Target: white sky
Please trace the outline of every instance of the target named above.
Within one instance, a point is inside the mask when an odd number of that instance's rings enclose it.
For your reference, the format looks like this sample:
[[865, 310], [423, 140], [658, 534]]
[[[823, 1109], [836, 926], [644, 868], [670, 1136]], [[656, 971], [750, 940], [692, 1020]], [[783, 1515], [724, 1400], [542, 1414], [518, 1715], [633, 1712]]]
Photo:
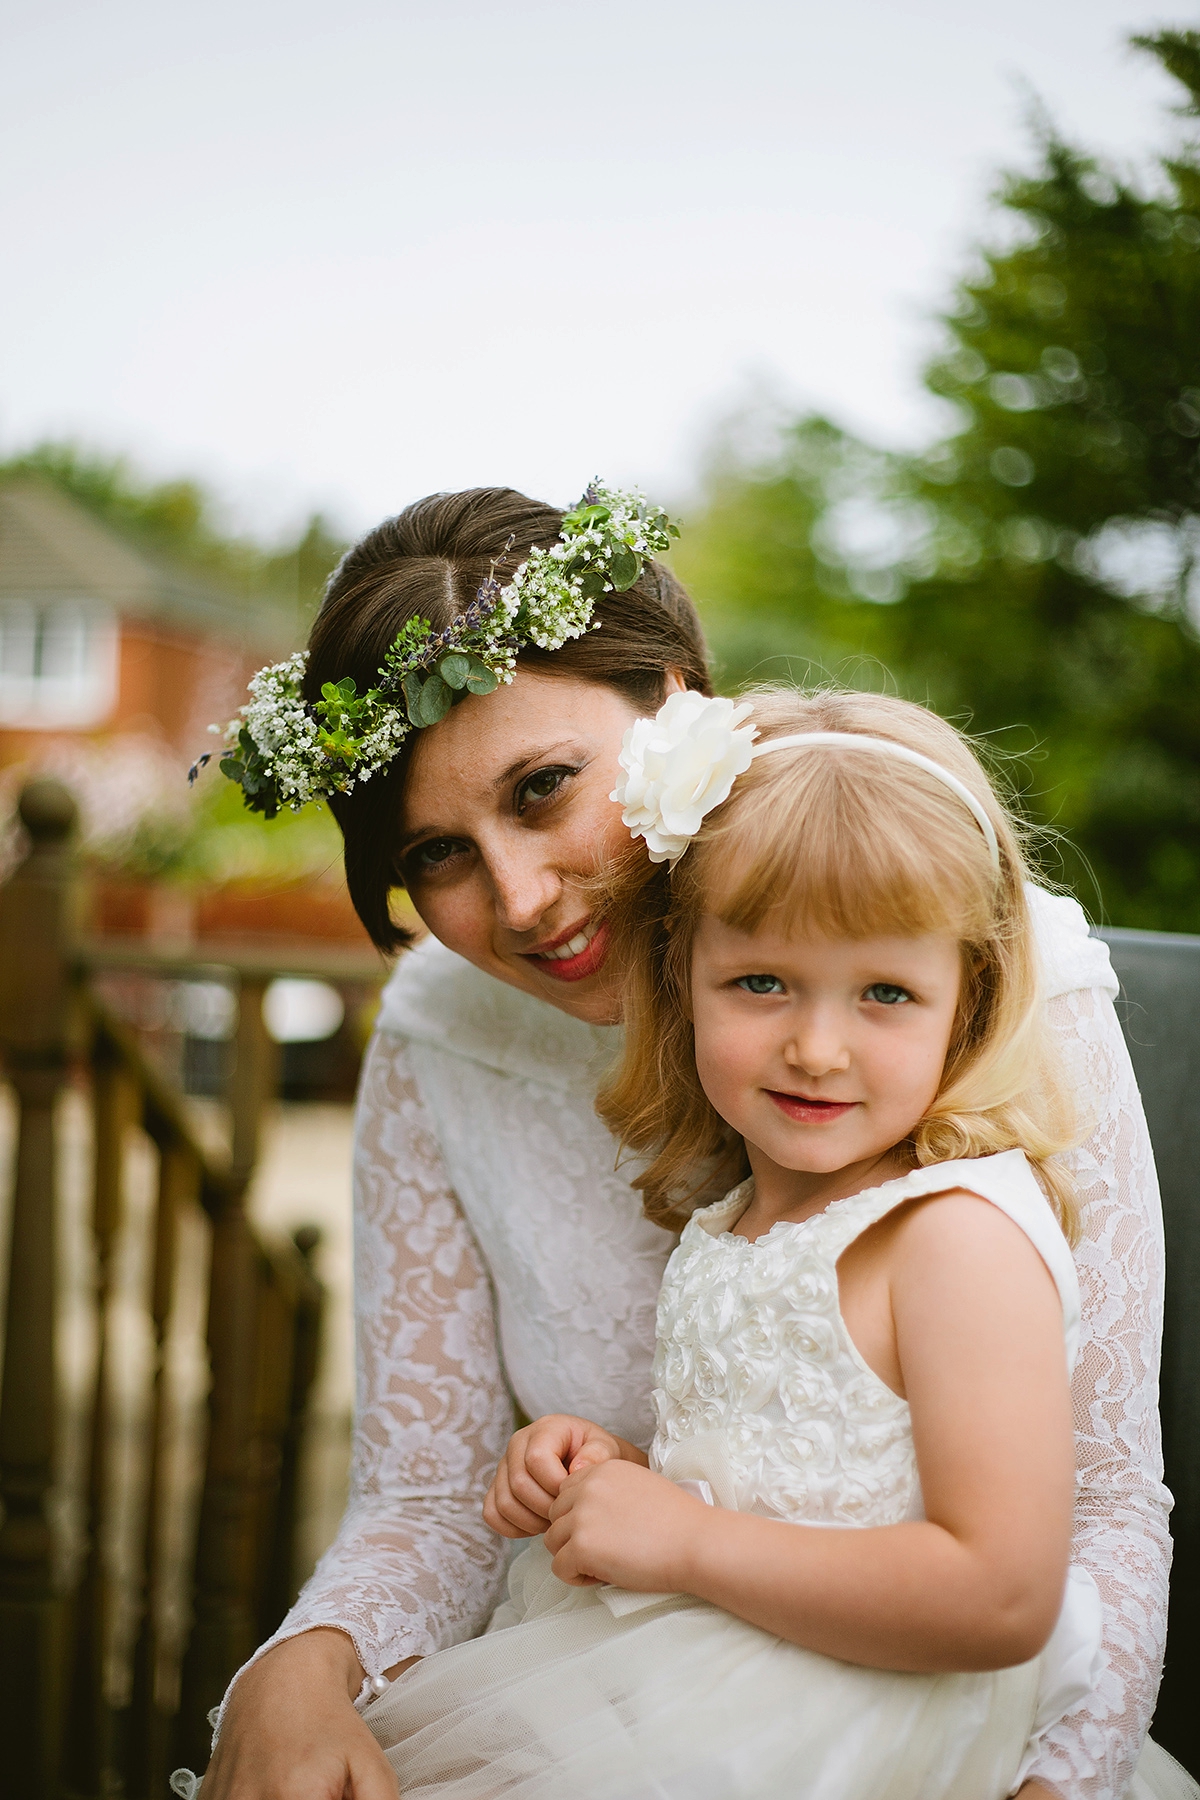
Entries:
[[679, 498], [693, 477], [714, 419], [763, 381], [886, 442], [915, 442], [937, 425], [916, 373], [934, 334], [930, 321], [982, 220], [995, 169], [1026, 156], [1020, 80], [1032, 85], [1070, 136], [1126, 160], [1165, 142], [1172, 83], [1122, 46], [1126, 33], [1191, 17], [1121, 0], [671, 0], [192, 0], [7, 0], [0, 52], [0, 455], [51, 432], [126, 451], [153, 474], [193, 472], [217, 485], [244, 523], [274, 531], [317, 504], [354, 530], [433, 489], [504, 481], [564, 503], [594, 474], [643, 481], [659, 499]]

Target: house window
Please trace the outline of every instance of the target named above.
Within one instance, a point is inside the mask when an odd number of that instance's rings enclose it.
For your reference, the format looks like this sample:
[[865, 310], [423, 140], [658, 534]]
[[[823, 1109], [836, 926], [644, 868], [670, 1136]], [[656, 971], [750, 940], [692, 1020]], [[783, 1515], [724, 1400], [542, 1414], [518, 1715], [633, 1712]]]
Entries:
[[86, 601], [0, 601], [0, 726], [40, 729], [95, 726], [112, 713], [117, 697], [118, 659], [118, 625], [112, 612]]

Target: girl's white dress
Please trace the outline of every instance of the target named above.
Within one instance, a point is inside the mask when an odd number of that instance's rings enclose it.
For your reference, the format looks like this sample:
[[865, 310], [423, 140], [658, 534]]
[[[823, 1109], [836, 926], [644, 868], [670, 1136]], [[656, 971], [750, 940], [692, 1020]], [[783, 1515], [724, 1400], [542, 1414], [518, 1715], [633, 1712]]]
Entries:
[[[799, 1648], [693, 1597], [571, 1587], [557, 1580], [540, 1538], [511, 1565], [507, 1595], [484, 1636], [431, 1656], [395, 1681], [362, 1715], [387, 1753], [406, 1799], [681, 1800], [999, 1800], [1015, 1790], [1036, 1759], [1039, 1738], [1087, 1694], [1100, 1672], [1101, 1605], [1090, 1575], [1072, 1569], [1059, 1625], [1041, 1656], [1019, 1667], [988, 1673], [927, 1675], [864, 1669]], [[1080, 1292], [1070, 1251], [1021, 1151], [919, 1171], [835, 1204], [803, 1224], [780, 1224], [755, 1243], [730, 1233], [749, 1200], [748, 1184], [692, 1218], [667, 1268], [658, 1308], [653, 1465], [671, 1479], [707, 1484], [703, 1498], [799, 1526], [859, 1529], [923, 1517], [909, 1409], [863, 1361], [842, 1323], [836, 1261], [859, 1234], [909, 1199], [962, 1186], [994, 1203], [1026, 1231], [1052, 1273], [1062, 1300], [1067, 1364], [1073, 1366], [1079, 1336]], [[1132, 1795], [1195, 1794], [1190, 1780], [1161, 1751], [1144, 1758]]]

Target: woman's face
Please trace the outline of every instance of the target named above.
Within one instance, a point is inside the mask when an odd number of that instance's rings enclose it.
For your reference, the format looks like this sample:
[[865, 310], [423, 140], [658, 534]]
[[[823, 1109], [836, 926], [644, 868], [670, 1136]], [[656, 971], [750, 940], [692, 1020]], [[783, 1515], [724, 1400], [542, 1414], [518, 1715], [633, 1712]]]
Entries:
[[[440, 941], [485, 971], [590, 1023], [611, 1024], [620, 1016], [615, 972], [605, 968], [607, 928], [593, 926], [584, 885], [603, 860], [629, 846], [629, 835], [611, 798], [623, 734], [640, 710], [607, 685], [517, 669], [513, 682], [490, 695], [465, 697], [440, 723], [417, 733], [402, 803], [400, 862], [408, 894], [422, 920]], [[667, 692], [683, 686], [668, 675]]]

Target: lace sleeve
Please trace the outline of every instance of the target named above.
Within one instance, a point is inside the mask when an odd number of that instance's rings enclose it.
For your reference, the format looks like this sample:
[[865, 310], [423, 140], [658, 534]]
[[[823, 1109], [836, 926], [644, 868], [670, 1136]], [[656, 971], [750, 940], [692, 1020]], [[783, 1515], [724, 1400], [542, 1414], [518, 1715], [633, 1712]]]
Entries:
[[368, 1050], [359, 1093], [354, 1167], [357, 1400], [350, 1498], [338, 1535], [275, 1635], [257, 1651], [253, 1662], [275, 1644], [313, 1627], [334, 1626], [349, 1634], [369, 1680], [408, 1656], [430, 1653], [478, 1633], [499, 1597], [505, 1546], [484, 1524], [480, 1507], [513, 1424], [512, 1408], [501, 1370], [489, 1280], [445, 1173], [441, 1152], [413, 1079], [405, 1042], [379, 1033]]
[[1126, 1794], [1156, 1700], [1163, 1656], [1171, 1548], [1167, 1525], [1170, 1497], [1163, 1486], [1157, 1397], [1163, 1299], [1164, 1253], [1159, 1193], [1149, 1137], [1131, 1064], [1110, 999], [1095, 987], [1061, 995], [1050, 1002], [1050, 1014], [1071, 1063], [1077, 1092], [1090, 1098], [1093, 1129], [1072, 1160], [1084, 1207], [1084, 1239], [1075, 1251], [1083, 1302], [1081, 1345], [1073, 1385], [1078, 1474], [1072, 1556], [1097, 1582], [1104, 1608], [1105, 1673], [1087, 1703], [1047, 1733], [1030, 1775], [1065, 1800], [1119, 1800]]

